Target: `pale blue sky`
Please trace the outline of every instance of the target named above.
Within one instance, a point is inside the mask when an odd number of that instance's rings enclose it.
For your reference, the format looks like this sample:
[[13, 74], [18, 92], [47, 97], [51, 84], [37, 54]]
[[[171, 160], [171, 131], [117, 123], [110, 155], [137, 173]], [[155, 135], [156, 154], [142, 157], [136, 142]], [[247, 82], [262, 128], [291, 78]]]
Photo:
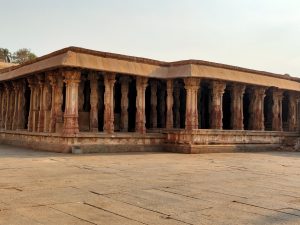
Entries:
[[186, 59], [200, 59], [278, 73], [288, 73], [294, 76], [300, 76], [300, 0], [294, 0], [105, 0], [23, 0], [16, 1], [0, 0], [0, 19], [1, 23], [0, 42], [0, 47], [5, 47], [13, 51], [19, 48], [27, 47], [40, 56], [67, 46], [76, 46], [105, 51], [170, 61]]

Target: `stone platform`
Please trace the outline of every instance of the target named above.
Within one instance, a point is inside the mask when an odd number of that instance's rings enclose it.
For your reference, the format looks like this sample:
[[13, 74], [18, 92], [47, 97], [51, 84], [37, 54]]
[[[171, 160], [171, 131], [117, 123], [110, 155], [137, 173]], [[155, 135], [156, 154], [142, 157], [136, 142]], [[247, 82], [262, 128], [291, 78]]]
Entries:
[[86, 225], [96, 224], [103, 225], [229, 225], [235, 224], [256, 225], [300, 225], [300, 153], [283, 152], [202, 154], [194, 155], [166, 153], [138, 153], [74, 155], [70, 154], [60, 154], [49, 152], [40, 152], [9, 146], [0, 145], [0, 225], [18, 225], [23, 224], [42, 225]]
[[296, 139], [298, 134], [295, 132], [258, 131], [211, 130], [200, 129], [190, 130], [184, 130], [174, 129], [170, 130], [162, 129], [150, 130], [145, 134], [141, 134], [134, 132], [116, 132], [112, 134], [100, 133], [82, 132], [78, 134], [70, 135], [64, 135], [57, 133], [45, 133], [22, 131], [0, 131], [0, 143], [40, 150], [69, 153], [74, 148], [78, 148], [83, 153], [133, 152], [164, 151], [170, 151], [180, 153], [201, 153], [224, 152], [258, 151], [275, 150], [280, 148], [288, 142], [292, 142]]

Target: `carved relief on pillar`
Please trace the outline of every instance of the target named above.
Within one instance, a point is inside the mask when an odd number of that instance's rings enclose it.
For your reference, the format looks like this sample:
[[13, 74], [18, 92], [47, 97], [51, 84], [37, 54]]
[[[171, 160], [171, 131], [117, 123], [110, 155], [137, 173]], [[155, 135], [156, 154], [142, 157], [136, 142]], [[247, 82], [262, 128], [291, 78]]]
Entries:
[[66, 84], [66, 100], [65, 104], [64, 121], [63, 133], [69, 135], [79, 133], [78, 116], [78, 88], [80, 81], [81, 73], [79, 72], [81, 71], [69, 69], [71, 70], [64, 70], [63, 73], [64, 81]]
[[91, 94], [90, 95], [90, 103], [91, 107], [90, 112], [90, 131], [93, 132], [98, 132], [98, 98], [99, 100], [98, 91], [98, 81], [99, 77], [96, 72], [91, 72], [90, 74], [89, 72], [88, 78], [90, 81]]
[[121, 131], [126, 132], [128, 131], [128, 104], [129, 100], [128, 98], [129, 90], [129, 86], [130, 78], [127, 76], [122, 76], [121, 78], [120, 76], [121, 90], [121, 118], [120, 125]]
[[282, 131], [282, 105], [283, 91], [277, 88], [273, 88], [272, 91], [272, 97], [273, 101], [272, 110], [272, 130], [277, 131]]
[[142, 134], [146, 133], [146, 129], [145, 124], [146, 124], [145, 105], [145, 94], [146, 88], [148, 84], [148, 78], [142, 77], [137, 77], [136, 80], [136, 88], [137, 92], [136, 103], [136, 132], [138, 132]]
[[104, 76], [104, 84], [105, 88], [104, 97], [104, 131], [108, 133], [113, 133], [114, 131], [114, 86], [116, 79], [115, 80], [116, 75], [113, 73], [105, 73]]
[[222, 102], [224, 91], [225, 91], [226, 83], [225, 83], [221, 81], [212, 81], [210, 85], [211, 96], [210, 101], [210, 127], [213, 129], [222, 129], [223, 125], [222, 121], [223, 117], [222, 106], [223, 103]]
[[231, 88], [230, 86], [231, 102], [231, 128], [234, 130], [242, 130], [244, 129], [243, 118], [243, 96], [245, 92], [245, 85], [237, 84], [232, 84]]
[[173, 105], [174, 101], [173, 96], [173, 80], [167, 80], [167, 105], [166, 128], [168, 129], [172, 129], [173, 127]]
[[264, 130], [264, 100], [266, 88], [262, 87], [253, 87], [251, 88], [250, 89], [250, 100], [249, 111], [250, 115], [249, 128], [252, 130]]
[[150, 100], [151, 104], [150, 115], [150, 127], [153, 128], [157, 128], [157, 113], [158, 115], [157, 108], [157, 95], [158, 81], [156, 80], [151, 80], [149, 81], [150, 87], [151, 96]]
[[188, 130], [194, 129], [198, 129], [198, 93], [200, 86], [200, 79], [198, 78], [194, 78], [190, 77], [188, 78], [184, 78], [184, 82], [186, 91], [186, 103], [185, 128]]
[[174, 127], [176, 128], [180, 128], [180, 85], [178, 81], [175, 81], [174, 84]]
[[12, 123], [14, 107], [14, 90], [12, 85], [11, 82], [6, 82], [4, 84], [6, 91], [6, 108], [5, 125], [5, 129], [7, 130], [11, 130], [12, 128]]
[[288, 131], [296, 131], [297, 129], [297, 99], [299, 99], [299, 95], [297, 93], [293, 92], [289, 92], [288, 110]]

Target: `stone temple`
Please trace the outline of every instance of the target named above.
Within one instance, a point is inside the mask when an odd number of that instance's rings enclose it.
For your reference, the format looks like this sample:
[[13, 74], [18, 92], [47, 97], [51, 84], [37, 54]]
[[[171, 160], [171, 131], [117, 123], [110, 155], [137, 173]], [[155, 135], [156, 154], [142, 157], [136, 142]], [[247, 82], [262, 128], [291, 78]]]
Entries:
[[75, 47], [68, 47], [20, 65], [15, 65], [0, 69], [0, 143], [9, 144], [43, 150], [61, 152], [69, 152], [73, 149], [79, 149], [84, 152], [168, 151], [188, 153], [235, 151], [252, 150], [273, 150], [296, 141], [299, 136], [299, 117], [300, 79], [294, 77], [198, 60], [188, 60], [173, 62], [165, 62], [142, 58], [89, 50]]

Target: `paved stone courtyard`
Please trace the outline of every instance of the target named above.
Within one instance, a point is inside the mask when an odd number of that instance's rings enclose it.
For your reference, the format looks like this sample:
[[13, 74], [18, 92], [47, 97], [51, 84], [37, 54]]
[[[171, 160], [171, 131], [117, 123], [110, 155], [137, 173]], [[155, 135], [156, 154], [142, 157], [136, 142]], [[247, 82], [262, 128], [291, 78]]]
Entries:
[[159, 224], [163, 225], [204, 224], [300, 224], [300, 153], [276, 152], [252, 153], [203, 154], [195, 155], [159, 153], [101, 154], [79, 155], [39, 152], [2, 145], [0, 149], [0, 224], [10, 225], [17, 224], [57, 224], [93, 224], [116, 225]]

